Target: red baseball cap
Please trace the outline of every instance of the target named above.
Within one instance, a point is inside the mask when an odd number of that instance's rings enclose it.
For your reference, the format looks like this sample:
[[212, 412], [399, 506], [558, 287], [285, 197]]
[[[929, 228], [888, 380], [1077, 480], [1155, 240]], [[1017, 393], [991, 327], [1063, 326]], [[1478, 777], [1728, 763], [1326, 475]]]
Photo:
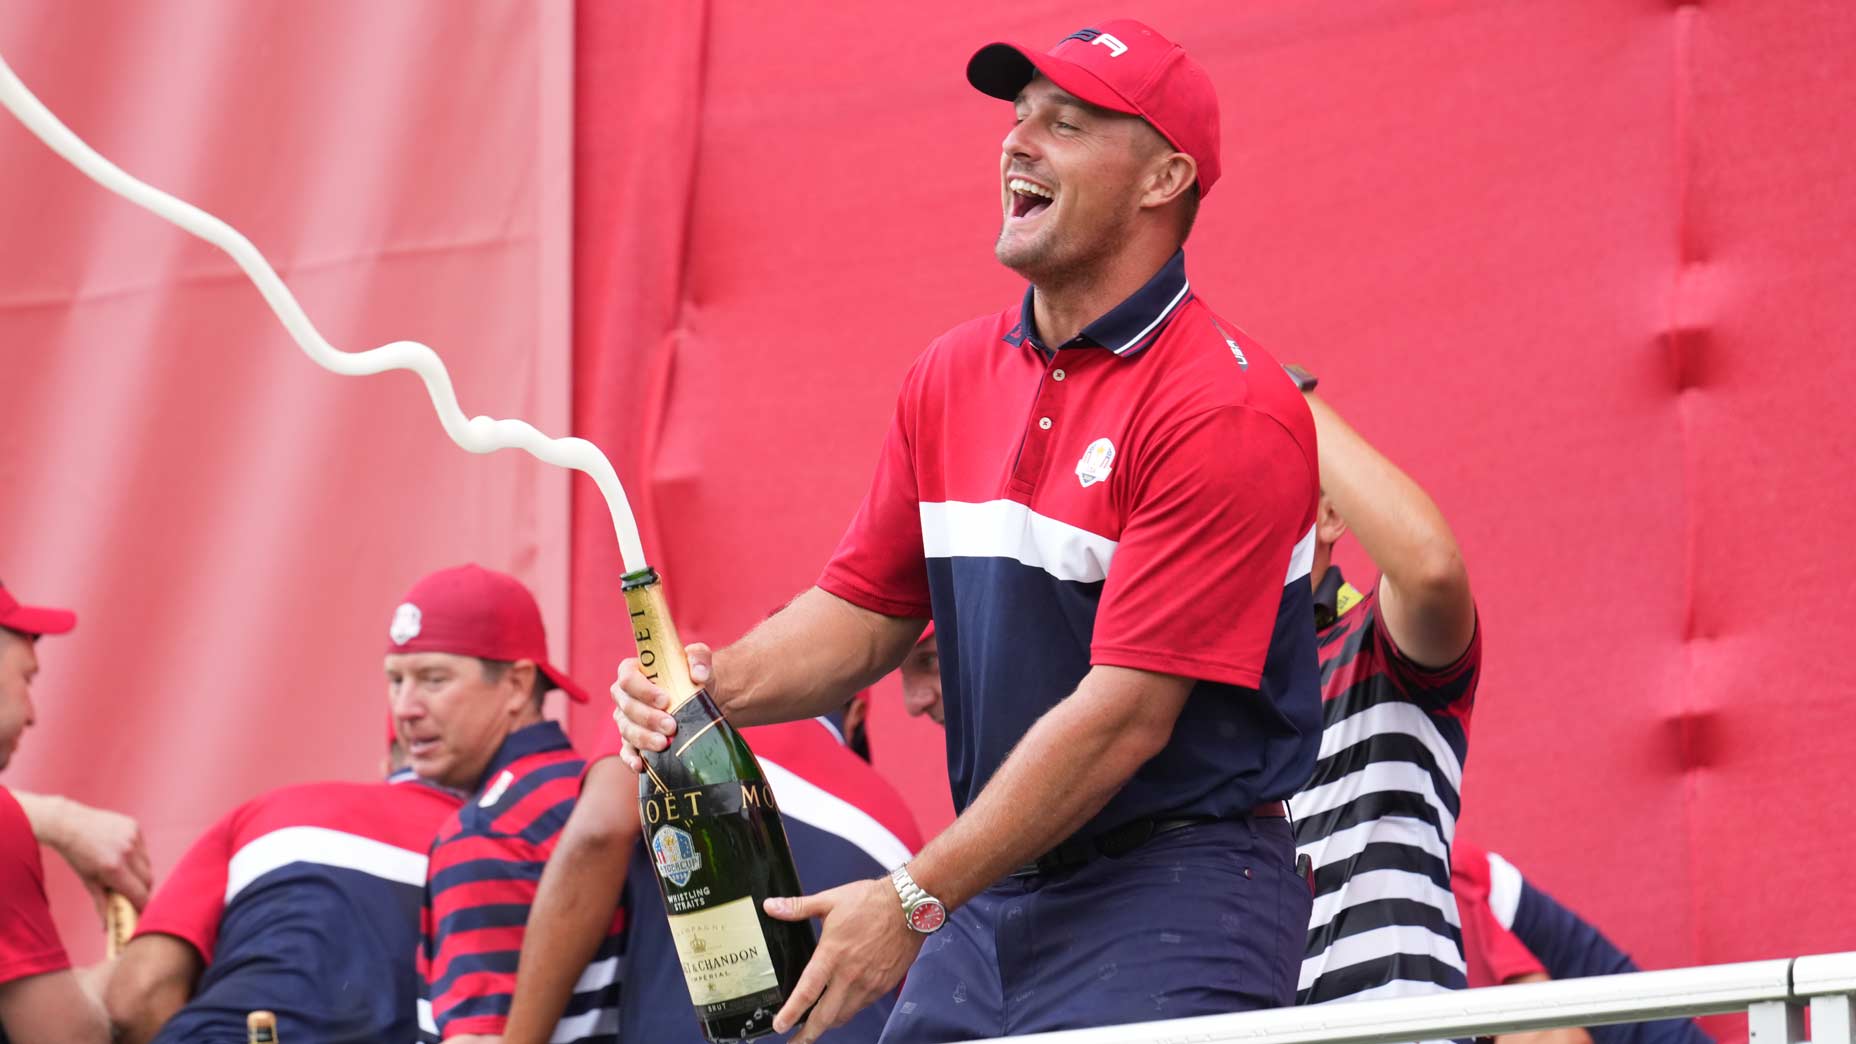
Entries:
[[62, 609], [38, 607], [22, 605], [6, 590], [4, 584], [0, 582], [0, 626], [34, 637], [67, 633], [75, 627], [77, 618], [74, 612]]
[[514, 577], [471, 564], [436, 571], [419, 580], [396, 609], [389, 627], [388, 654], [439, 652], [499, 661], [531, 660], [551, 683], [577, 702], [588, 702], [588, 693], [561, 670], [547, 661], [547, 641], [540, 612], [532, 593]]
[[1074, 32], [1046, 52], [999, 41], [978, 49], [967, 65], [967, 79], [978, 91], [1011, 101], [1039, 72], [1067, 93], [1100, 108], [1142, 117], [1177, 149], [1196, 160], [1201, 198], [1208, 193], [1220, 174], [1220, 116], [1215, 90], [1208, 74], [1183, 49], [1143, 23], [1130, 19], [1116, 19]]

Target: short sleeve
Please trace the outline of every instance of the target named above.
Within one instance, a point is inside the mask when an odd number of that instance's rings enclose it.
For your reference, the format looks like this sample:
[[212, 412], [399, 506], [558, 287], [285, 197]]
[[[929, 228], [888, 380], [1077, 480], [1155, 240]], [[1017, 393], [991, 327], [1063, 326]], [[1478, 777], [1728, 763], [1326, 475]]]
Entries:
[[[1312, 529], [1317, 492], [1313, 462], [1295, 438], [1274, 418], [1244, 407], [1226, 407], [1202, 413], [1175, 426], [1145, 455], [1128, 517], [1109, 568], [1095, 623], [1091, 663], [1141, 669], [1250, 688], [1259, 687], [1286, 587], [1295, 571], [1299, 547]], [[1307, 584], [1305, 567], [1293, 581]]]
[[0, 787], [0, 984], [72, 967], [55, 929], [44, 882], [43, 865], [38, 844], [22, 808], [9, 791]]
[[[1452, 887], [1458, 904], [1468, 984], [1471, 988], [1503, 984], [1525, 975], [1545, 973], [1544, 964], [1507, 925], [1513, 920], [1512, 897], [1508, 893], [1518, 890], [1518, 873], [1498, 857], [1459, 839], [1452, 849]], [[1495, 883], [1497, 873], [1515, 878]]]
[[200, 836], [182, 857], [150, 900], [137, 925], [135, 935], [166, 934], [183, 940], [196, 949], [205, 963], [212, 963], [220, 922], [224, 909], [235, 822], [242, 808], [221, 819]]
[[1379, 609], [1378, 590], [1376, 585], [1372, 594], [1374, 638], [1385, 652], [1386, 673], [1401, 693], [1433, 714], [1444, 713], [1467, 720], [1472, 710], [1478, 681], [1482, 644], [1482, 627], [1479, 613], [1469, 645], [1454, 663], [1438, 668], [1431, 668], [1411, 660], [1396, 645]]
[[917, 476], [908, 432], [909, 402], [919, 374], [913, 371], [906, 382], [881, 450], [874, 478], [858, 511], [817, 583], [821, 589], [869, 610], [889, 616], [926, 617], [932, 613], [924, 551]]

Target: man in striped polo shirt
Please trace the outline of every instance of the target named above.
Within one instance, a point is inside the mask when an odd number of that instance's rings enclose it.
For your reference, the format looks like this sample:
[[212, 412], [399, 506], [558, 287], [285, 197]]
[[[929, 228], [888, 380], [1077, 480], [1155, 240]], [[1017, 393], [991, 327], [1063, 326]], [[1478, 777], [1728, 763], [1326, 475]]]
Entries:
[[[1303, 1004], [1425, 994], [1465, 986], [1458, 916], [1450, 888], [1450, 853], [1481, 653], [1477, 616], [1460, 550], [1440, 510], [1419, 486], [1370, 445], [1316, 395], [1306, 395], [1317, 427], [1322, 493], [1312, 574], [1325, 725], [1313, 779], [1291, 801], [1298, 853], [1312, 864], [1315, 898], [1296, 999]], [[1331, 556], [1335, 543], [1350, 529], [1382, 575], [1364, 594], [1345, 583]], [[1291, 367], [1306, 394], [1314, 379]]]
[[[434, 573], [417, 582], [393, 615], [386, 662], [391, 708], [412, 769], [423, 779], [470, 795], [431, 842], [417, 963], [425, 991], [418, 1011], [421, 1035], [429, 1041], [501, 1036], [507, 1022], [525, 928], [540, 874], [574, 805], [583, 764], [558, 725], [542, 718], [542, 697], [552, 687], [583, 703], [587, 693], [547, 660], [546, 636], [536, 600], [516, 579], [471, 564]], [[607, 929], [551, 1038], [557, 1044], [611, 1039], [617, 1025], [623, 920], [608, 919]]]
[[419, 915], [429, 839], [458, 806], [460, 797], [400, 770], [383, 783], [325, 782], [283, 787], [244, 803], [209, 828], [184, 855], [149, 904], [109, 981], [106, 997], [117, 1040], [124, 1043], [243, 1042], [250, 1010], [274, 1011], [282, 1039], [341, 1044], [411, 1040], [419, 988], [410, 958], [419, 941]]

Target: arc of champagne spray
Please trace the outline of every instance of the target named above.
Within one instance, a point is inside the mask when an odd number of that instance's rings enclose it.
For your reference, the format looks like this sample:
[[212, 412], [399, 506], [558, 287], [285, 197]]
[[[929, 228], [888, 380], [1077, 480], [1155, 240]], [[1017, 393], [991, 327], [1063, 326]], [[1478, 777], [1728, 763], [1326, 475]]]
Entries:
[[246, 274], [297, 345], [312, 361], [335, 374], [363, 376], [401, 369], [413, 372], [421, 378], [447, 435], [462, 448], [480, 455], [507, 448], [520, 449], [545, 462], [582, 472], [592, 478], [604, 496], [614, 524], [624, 566], [629, 573], [647, 566], [630, 503], [609, 460], [595, 444], [577, 437], [550, 438], [525, 421], [479, 416], [465, 419], [443, 361], [428, 345], [411, 341], [396, 341], [360, 353], [337, 350], [325, 340], [267, 260], [245, 236], [216, 216], [132, 177], [93, 149], [60, 121], [22, 82], [0, 54], [0, 101], [22, 124], [52, 150], [98, 184], [226, 253]]
[[104, 188], [224, 251], [250, 279], [296, 344], [318, 365], [339, 375], [366, 376], [403, 368], [420, 376], [447, 435], [462, 448], [481, 455], [505, 448], [522, 449], [545, 463], [580, 471], [594, 480], [608, 505], [626, 572], [648, 568], [629, 501], [608, 458], [594, 443], [577, 437], [550, 438], [525, 421], [478, 416], [465, 419], [446, 368], [434, 350], [420, 342], [398, 341], [356, 353], [336, 349], [323, 337], [265, 257], [245, 236], [216, 216], [134, 178], [109, 161], [69, 129], [23, 83], [0, 54], [0, 103], [49, 148]]

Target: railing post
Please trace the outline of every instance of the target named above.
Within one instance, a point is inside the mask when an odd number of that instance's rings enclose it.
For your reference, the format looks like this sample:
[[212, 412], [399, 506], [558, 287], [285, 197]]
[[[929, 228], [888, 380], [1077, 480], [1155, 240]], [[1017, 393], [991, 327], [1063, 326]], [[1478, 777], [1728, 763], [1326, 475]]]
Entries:
[[1810, 1002], [1811, 1024], [1811, 1044], [1856, 1044], [1856, 1035], [1853, 1031], [1853, 1009], [1852, 996], [1848, 994], [1814, 996]]
[[1804, 1025], [1804, 1008], [1802, 1004], [1786, 1001], [1764, 1001], [1751, 1004], [1748, 1010], [1749, 1044], [1805, 1044]]

